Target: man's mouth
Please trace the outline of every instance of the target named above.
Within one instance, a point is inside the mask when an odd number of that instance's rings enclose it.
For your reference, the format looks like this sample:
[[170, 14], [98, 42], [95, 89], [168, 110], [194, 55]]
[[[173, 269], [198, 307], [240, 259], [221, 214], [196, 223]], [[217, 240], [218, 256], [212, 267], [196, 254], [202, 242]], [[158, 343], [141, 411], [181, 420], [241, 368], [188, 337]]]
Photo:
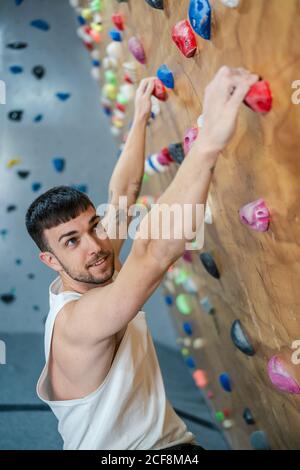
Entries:
[[88, 267], [97, 267], [103, 264], [108, 257], [110, 255], [106, 255], [106, 256], [102, 258], [93, 264]]

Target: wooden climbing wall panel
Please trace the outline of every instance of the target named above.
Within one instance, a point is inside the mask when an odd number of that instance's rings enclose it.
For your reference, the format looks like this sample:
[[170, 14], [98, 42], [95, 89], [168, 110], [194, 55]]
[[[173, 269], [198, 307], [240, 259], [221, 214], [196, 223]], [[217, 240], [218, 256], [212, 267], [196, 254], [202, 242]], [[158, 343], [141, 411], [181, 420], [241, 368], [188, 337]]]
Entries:
[[[210, 402], [215, 411], [229, 409], [233, 426], [225, 433], [233, 449], [251, 449], [250, 434], [257, 430], [264, 430], [272, 449], [296, 449], [300, 447], [300, 395], [283, 393], [272, 385], [267, 372], [267, 362], [284, 347], [291, 348], [293, 341], [300, 339], [300, 236], [299, 211], [300, 187], [299, 183], [300, 167], [298, 144], [300, 132], [300, 105], [292, 104], [292, 83], [299, 78], [300, 47], [300, 0], [242, 0], [236, 10], [225, 7], [220, 0], [211, 0], [212, 14], [212, 37], [209, 42], [197, 36], [198, 52], [193, 58], [186, 59], [171, 40], [171, 28], [177, 22], [187, 17], [189, 0], [165, 0], [164, 11], [152, 9], [144, 0], [132, 0], [128, 3], [108, 2], [104, 15], [109, 29], [112, 25], [109, 21], [112, 12], [122, 11], [126, 19], [126, 29], [124, 33], [124, 60], [134, 60], [126, 48], [127, 40], [134, 34], [142, 41], [148, 62], [145, 66], [139, 65], [139, 78], [154, 75], [161, 64], [167, 64], [174, 74], [175, 90], [169, 92], [169, 100], [161, 106], [161, 112], [148, 128], [146, 154], [157, 153], [161, 148], [182, 140], [185, 130], [196, 124], [197, 117], [202, 113], [203, 90], [222, 64], [245, 67], [269, 81], [273, 96], [273, 110], [264, 117], [243, 106], [240, 112], [237, 132], [231, 143], [220, 157], [213, 176], [209, 197], [214, 223], [205, 226], [205, 244], [203, 250], [212, 253], [221, 274], [220, 279], [212, 278], [203, 267], [198, 252], [192, 252], [193, 264], [180, 260], [175, 264], [187, 271], [198, 285], [198, 294], [191, 297], [193, 313], [184, 319], [175, 306], [171, 307], [174, 320], [180, 336], [184, 337], [182, 322], [189, 320], [193, 326], [195, 335], [204, 339], [204, 347], [188, 351], [199, 367], [207, 372], [209, 382], [207, 387], [214, 395]], [[264, 199], [271, 213], [270, 229], [263, 233], [251, 230], [239, 222], [238, 211], [243, 205], [260, 198]], [[256, 354], [249, 358], [236, 348], [230, 338], [231, 325], [238, 318], [241, 322], [256, 350]], [[176, 171], [174, 167], [168, 173], [152, 176], [143, 187], [143, 194], [160, 195], [171, 181]], [[219, 375], [226, 371], [232, 379], [232, 392], [225, 392], [219, 384]], [[215, 315], [209, 315], [202, 310], [199, 301], [207, 296], [215, 310]], [[243, 418], [243, 409], [250, 408], [256, 422], [252, 425], [246, 424]], [[177, 293], [186, 292], [178, 285]]]

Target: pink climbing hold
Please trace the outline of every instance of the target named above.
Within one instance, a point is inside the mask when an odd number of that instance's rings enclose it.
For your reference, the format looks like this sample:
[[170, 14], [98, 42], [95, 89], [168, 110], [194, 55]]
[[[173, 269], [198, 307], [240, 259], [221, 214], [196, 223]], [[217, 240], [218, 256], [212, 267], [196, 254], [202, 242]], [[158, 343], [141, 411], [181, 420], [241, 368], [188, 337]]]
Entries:
[[273, 385], [278, 389], [284, 392], [292, 394], [300, 394], [300, 386], [296, 381], [291, 375], [287, 369], [284, 361], [278, 356], [273, 356], [270, 360], [268, 364], [268, 374]]
[[186, 132], [183, 139], [183, 145], [185, 156], [188, 153], [193, 143], [196, 139], [198, 135], [198, 127], [191, 127], [193, 128], [189, 128]]
[[161, 165], [169, 165], [174, 162], [169, 152], [167, 147], [164, 147], [159, 153], [157, 159]]
[[128, 46], [130, 51], [137, 61], [141, 63], [141, 64], [145, 64], [146, 62], [146, 58], [143, 46], [140, 40], [136, 37], [131, 37], [128, 41]]
[[197, 43], [195, 35], [190, 24], [188, 20], [182, 20], [174, 25], [172, 29], [172, 38], [175, 43], [179, 49], [185, 57], [190, 58], [194, 56], [196, 52], [197, 48]]
[[263, 199], [261, 198], [248, 204], [241, 208], [239, 212], [240, 221], [244, 224], [248, 226], [252, 229], [256, 231], [264, 232], [268, 230], [270, 221], [270, 214], [268, 209]]

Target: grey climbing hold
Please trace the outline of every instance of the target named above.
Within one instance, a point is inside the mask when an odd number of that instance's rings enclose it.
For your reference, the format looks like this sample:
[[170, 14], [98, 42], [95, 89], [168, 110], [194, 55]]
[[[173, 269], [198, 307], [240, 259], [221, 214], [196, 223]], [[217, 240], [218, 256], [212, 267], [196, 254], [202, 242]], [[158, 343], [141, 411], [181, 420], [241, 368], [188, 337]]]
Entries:
[[232, 325], [231, 330], [231, 338], [233, 342], [238, 349], [245, 354], [249, 356], [254, 356], [255, 352], [254, 348], [245, 332], [242, 327], [240, 320], [235, 320]]

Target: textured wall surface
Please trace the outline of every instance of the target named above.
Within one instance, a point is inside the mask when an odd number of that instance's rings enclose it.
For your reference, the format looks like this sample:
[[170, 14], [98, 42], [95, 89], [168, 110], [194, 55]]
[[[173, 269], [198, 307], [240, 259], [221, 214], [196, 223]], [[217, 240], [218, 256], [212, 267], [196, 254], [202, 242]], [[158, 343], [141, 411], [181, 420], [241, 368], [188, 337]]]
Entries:
[[[299, 78], [299, 47], [300, 35], [298, 25], [300, 2], [296, 0], [273, 0], [241, 1], [237, 9], [226, 8], [219, 0], [212, 1], [212, 36], [209, 42], [197, 36], [198, 52], [193, 58], [186, 59], [171, 40], [171, 28], [177, 21], [187, 18], [189, 1], [176, 2], [165, 0], [164, 11], [151, 8], [145, 1], [112, 2], [104, 14], [110, 28], [109, 16], [112, 11], [122, 11], [126, 19], [123, 47], [124, 59], [128, 60], [127, 41], [134, 33], [142, 42], [146, 53], [147, 64], [138, 68], [140, 76], [155, 75], [158, 67], [164, 63], [172, 70], [175, 78], [175, 90], [169, 92], [169, 99], [161, 108], [161, 113], [150, 126], [147, 153], [156, 153], [163, 147], [182, 140], [185, 130], [195, 124], [202, 110], [202, 101], [204, 88], [221, 65], [244, 66], [270, 82], [273, 98], [273, 109], [269, 114], [262, 116], [243, 106], [240, 113], [237, 132], [233, 140], [220, 157], [213, 177], [209, 198], [213, 219], [213, 225], [206, 225], [204, 251], [208, 251], [213, 255], [220, 272], [220, 279], [214, 279], [204, 269], [197, 253], [193, 253], [193, 265], [178, 261], [177, 266], [185, 269], [198, 285], [198, 294], [189, 298], [194, 312], [188, 317], [194, 328], [194, 335], [203, 337], [206, 346], [200, 350], [184, 351], [195, 359], [197, 368], [206, 370], [209, 380], [208, 389], [214, 393], [212, 401], [215, 410], [229, 409], [233, 425], [227, 434], [234, 448], [251, 448], [250, 434], [258, 429], [264, 431], [272, 448], [300, 448], [300, 396], [283, 393], [273, 387], [267, 373], [267, 363], [274, 354], [280, 354], [281, 348], [291, 348], [292, 342], [300, 338], [299, 302], [300, 257], [299, 238], [299, 175], [300, 165], [298, 155], [300, 106], [292, 103], [292, 83]], [[264, 199], [272, 215], [269, 231], [262, 233], [256, 232], [241, 224], [237, 211], [246, 204], [260, 198]], [[257, 352], [252, 358], [242, 354], [233, 344], [230, 338], [231, 324], [238, 318]], [[159, 195], [173, 178], [176, 169], [172, 168], [168, 173], [152, 176], [143, 188], [145, 194]], [[232, 383], [232, 392], [226, 392], [220, 386], [218, 376], [224, 372], [229, 373]], [[215, 311], [214, 315], [209, 315], [202, 310], [198, 302], [207, 296]], [[251, 408], [256, 425], [247, 425], [242, 417], [245, 407]], [[173, 307], [174, 320], [181, 333], [183, 318], [177, 308]], [[294, 366], [293, 373], [299, 377], [299, 366]], [[177, 286], [177, 293], [184, 292]]]

